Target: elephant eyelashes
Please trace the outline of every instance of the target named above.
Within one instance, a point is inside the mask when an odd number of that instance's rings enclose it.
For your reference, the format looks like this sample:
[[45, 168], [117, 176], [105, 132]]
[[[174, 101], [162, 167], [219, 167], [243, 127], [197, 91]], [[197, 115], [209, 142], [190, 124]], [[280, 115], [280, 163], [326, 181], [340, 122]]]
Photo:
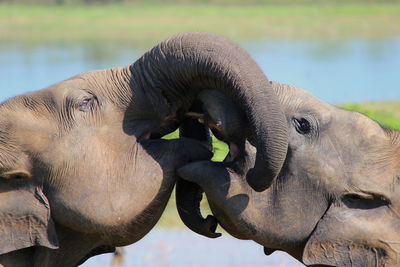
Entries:
[[307, 120], [303, 118], [299, 119], [294, 118], [293, 121], [297, 132], [301, 134], [307, 134], [311, 132], [311, 126], [308, 120]]
[[85, 112], [90, 110], [94, 104], [97, 100], [97, 97], [93, 96], [91, 97], [84, 98], [79, 104], [79, 108], [78, 106], [79, 111]]

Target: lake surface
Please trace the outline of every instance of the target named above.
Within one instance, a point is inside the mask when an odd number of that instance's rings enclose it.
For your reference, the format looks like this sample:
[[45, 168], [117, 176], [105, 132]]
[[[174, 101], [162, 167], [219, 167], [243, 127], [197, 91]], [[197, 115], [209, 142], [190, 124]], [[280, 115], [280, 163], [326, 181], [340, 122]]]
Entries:
[[[320, 98], [331, 103], [375, 101], [395, 99], [400, 100], [400, 37], [382, 40], [316, 41], [255, 41], [241, 44], [256, 60], [270, 79], [299, 86], [311, 92]], [[68, 43], [48, 45], [26, 45], [1, 43], [0, 48], [0, 102], [15, 95], [43, 88], [85, 71], [128, 65], [140, 56], [146, 49], [120, 44], [74, 44]], [[303, 266], [285, 254], [277, 252], [267, 258], [263, 253], [262, 247], [251, 241], [240, 241], [226, 235], [216, 240], [211, 240], [183, 230], [155, 229], [139, 242], [127, 248], [128, 256], [124, 266], [291, 266]], [[84, 266], [88, 267], [101, 266], [108, 266], [111, 261], [111, 254], [90, 259]]]
[[[268, 257], [264, 255], [262, 246], [250, 241], [238, 240], [226, 235], [216, 239], [209, 239], [185, 230], [181, 230], [153, 229], [150, 233], [137, 243], [125, 248], [125, 252], [127, 256], [125, 262], [121, 267], [131, 267], [135, 266], [144, 267], [245, 267], [259, 267], [263, 266], [280, 267], [300, 267], [304, 265], [283, 252], [275, 252]], [[82, 265], [84, 267], [98, 267], [109, 266], [112, 261], [112, 254], [107, 254], [92, 258]]]
[[[400, 99], [400, 37], [381, 40], [320, 41], [255, 41], [241, 44], [256, 60], [270, 79], [299, 86], [311, 92], [320, 98], [331, 103], [339, 103], [353, 101], [359, 102], [394, 99]], [[37, 45], [33, 46], [16, 44], [2, 44], [0, 46], [0, 101], [18, 94], [43, 88], [85, 71], [128, 65], [140, 56], [146, 49], [126, 45], [114, 44], [69, 44]]]

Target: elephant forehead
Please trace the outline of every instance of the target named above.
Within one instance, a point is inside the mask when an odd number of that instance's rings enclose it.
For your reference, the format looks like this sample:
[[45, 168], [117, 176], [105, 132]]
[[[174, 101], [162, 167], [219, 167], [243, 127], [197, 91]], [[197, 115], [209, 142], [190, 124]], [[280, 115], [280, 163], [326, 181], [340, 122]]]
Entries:
[[348, 169], [352, 171], [352, 185], [361, 188], [380, 188], [384, 191], [393, 190], [399, 190], [398, 185], [398, 177], [400, 173], [400, 154], [399, 145], [394, 142], [389, 130], [386, 130], [376, 122], [360, 113], [347, 111], [343, 111], [343, 123], [337, 127], [336, 137], [341, 140], [344, 152], [349, 155], [346, 160], [348, 160]]
[[132, 88], [129, 87], [130, 81], [131, 73], [129, 68], [121, 67], [109, 68], [111, 69], [97, 70], [91, 71], [79, 74], [59, 84], [59, 86], [70, 88], [79, 89], [92, 93], [98, 96], [105, 98], [114, 104], [118, 106], [120, 105], [124, 106], [128, 105], [131, 100]]
[[343, 120], [347, 122], [345, 123], [349, 126], [350, 130], [358, 130], [356, 136], [358, 136], [364, 140], [373, 142], [373, 140], [378, 141], [388, 142], [390, 139], [390, 137], [385, 130], [380, 124], [373, 120], [363, 114], [357, 112], [349, 111], [342, 110], [343, 116]]
[[49, 111], [43, 112], [38, 110], [42, 109], [40, 106], [37, 111], [36, 109], [29, 109], [22, 105], [17, 105], [6, 111], [0, 110], [0, 116], [4, 116], [3, 120], [0, 123], [0, 127], [1, 137], [10, 149], [14, 149], [18, 146], [25, 151], [38, 151], [40, 147], [45, 146], [48, 141], [56, 131], [58, 127], [56, 121]]
[[46, 115], [46, 116], [50, 113], [54, 112], [54, 105], [55, 101], [49, 89], [44, 89], [39, 91], [28, 93], [18, 96], [12, 98], [4, 102], [0, 106], [0, 113], [4, 113], [8, 116], [12, 116], [13, 113], [17, 113], [25, 111], [26, 112], [32, 112], [38, 115]]
[[318, 111], [318, 113], [328, 113], [332, 111], [333, 106], [327, 103], [322, 101], [307, 91], [292, 85], [277, 83], [279, 82], [271, 82], [272, 87], [281, 103], [283, 108], [291, 112], [295, 111], [299, 111], [306, 110], [304, 111], [313, 110]]
[[50, 109], [44, 103], [43, 98], [43, 94], [41, 93], [33, 93], [20, 96], [11, 99], [1, 104], [0, 105], [0, 169], [7, 169], [18, 168], [27, 158], [26, 151], [32, 151], [35, 147], [46, 145], [44, 140], [51, 136], [51, 131], [54, 131], [55, 127], [51, 127], [51, 122]]

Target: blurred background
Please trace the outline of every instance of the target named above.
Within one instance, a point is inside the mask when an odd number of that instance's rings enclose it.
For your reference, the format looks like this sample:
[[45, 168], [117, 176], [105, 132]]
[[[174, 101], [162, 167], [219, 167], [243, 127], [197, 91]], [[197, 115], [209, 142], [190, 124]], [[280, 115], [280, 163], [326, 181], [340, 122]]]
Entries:
[[[304, 88], [325, 101], [347, 108], [363, 112], [391, 128], [400, 129], [400, 1], [366, 0], [183, 0], [167, 0], [0, 0], [0, 102], [19, 94], [44, 88], [81, 72], [131, 64], [143, 53], [168, 36], [184, 31], [205, 31], [223, 35], [236, 41], [252, 55], [270, 79]], [[227, 234], [216, 240], [210, 240], [188, 231], [180, 221], [175, 208], [173, 196], [165, 213], [155, 229], [141, 241], [125, 249], [126, 255], [123, 266], [303, 266], [284, 253], [276, 252], [268, 257], [264, 255], [262, 247], [251, 241], [236, 240]], [[110, 266], [113, 255], [103, 255], [90, 260], [82, 266]], [[217, 154], [216, 159], [221, 160], [226, 149], [220, 143], [215, 146]], [[203, 212], [209, 212], [205, 202]]]

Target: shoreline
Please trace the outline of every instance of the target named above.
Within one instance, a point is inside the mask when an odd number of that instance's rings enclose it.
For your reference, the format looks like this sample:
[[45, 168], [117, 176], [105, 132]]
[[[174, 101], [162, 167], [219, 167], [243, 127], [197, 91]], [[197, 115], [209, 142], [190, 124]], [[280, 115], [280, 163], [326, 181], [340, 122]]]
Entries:
[[95, 5], [30, 5], [0, 4], [0, 33], [4, 42], [42, 43], [61, 42], [104, 42], [133, 43], [139, 46], [147, 46], [176, 33], [188, 31], [208, 31], [225, 36], [236, 41], [250, 41], [254, 39], [298, 39], [302, 40], [323, 39], [331, 40], [355, 38], [366, 39], [373, 39], [391, 37], [400, 37], [400, 4], [357, 4], [353, 3], [347, 4], [340, 4], [256, 5], [230, 5], [226, 7], [219, 5], [171, 5], [149, 4], [145, 5], [121, 4]]

